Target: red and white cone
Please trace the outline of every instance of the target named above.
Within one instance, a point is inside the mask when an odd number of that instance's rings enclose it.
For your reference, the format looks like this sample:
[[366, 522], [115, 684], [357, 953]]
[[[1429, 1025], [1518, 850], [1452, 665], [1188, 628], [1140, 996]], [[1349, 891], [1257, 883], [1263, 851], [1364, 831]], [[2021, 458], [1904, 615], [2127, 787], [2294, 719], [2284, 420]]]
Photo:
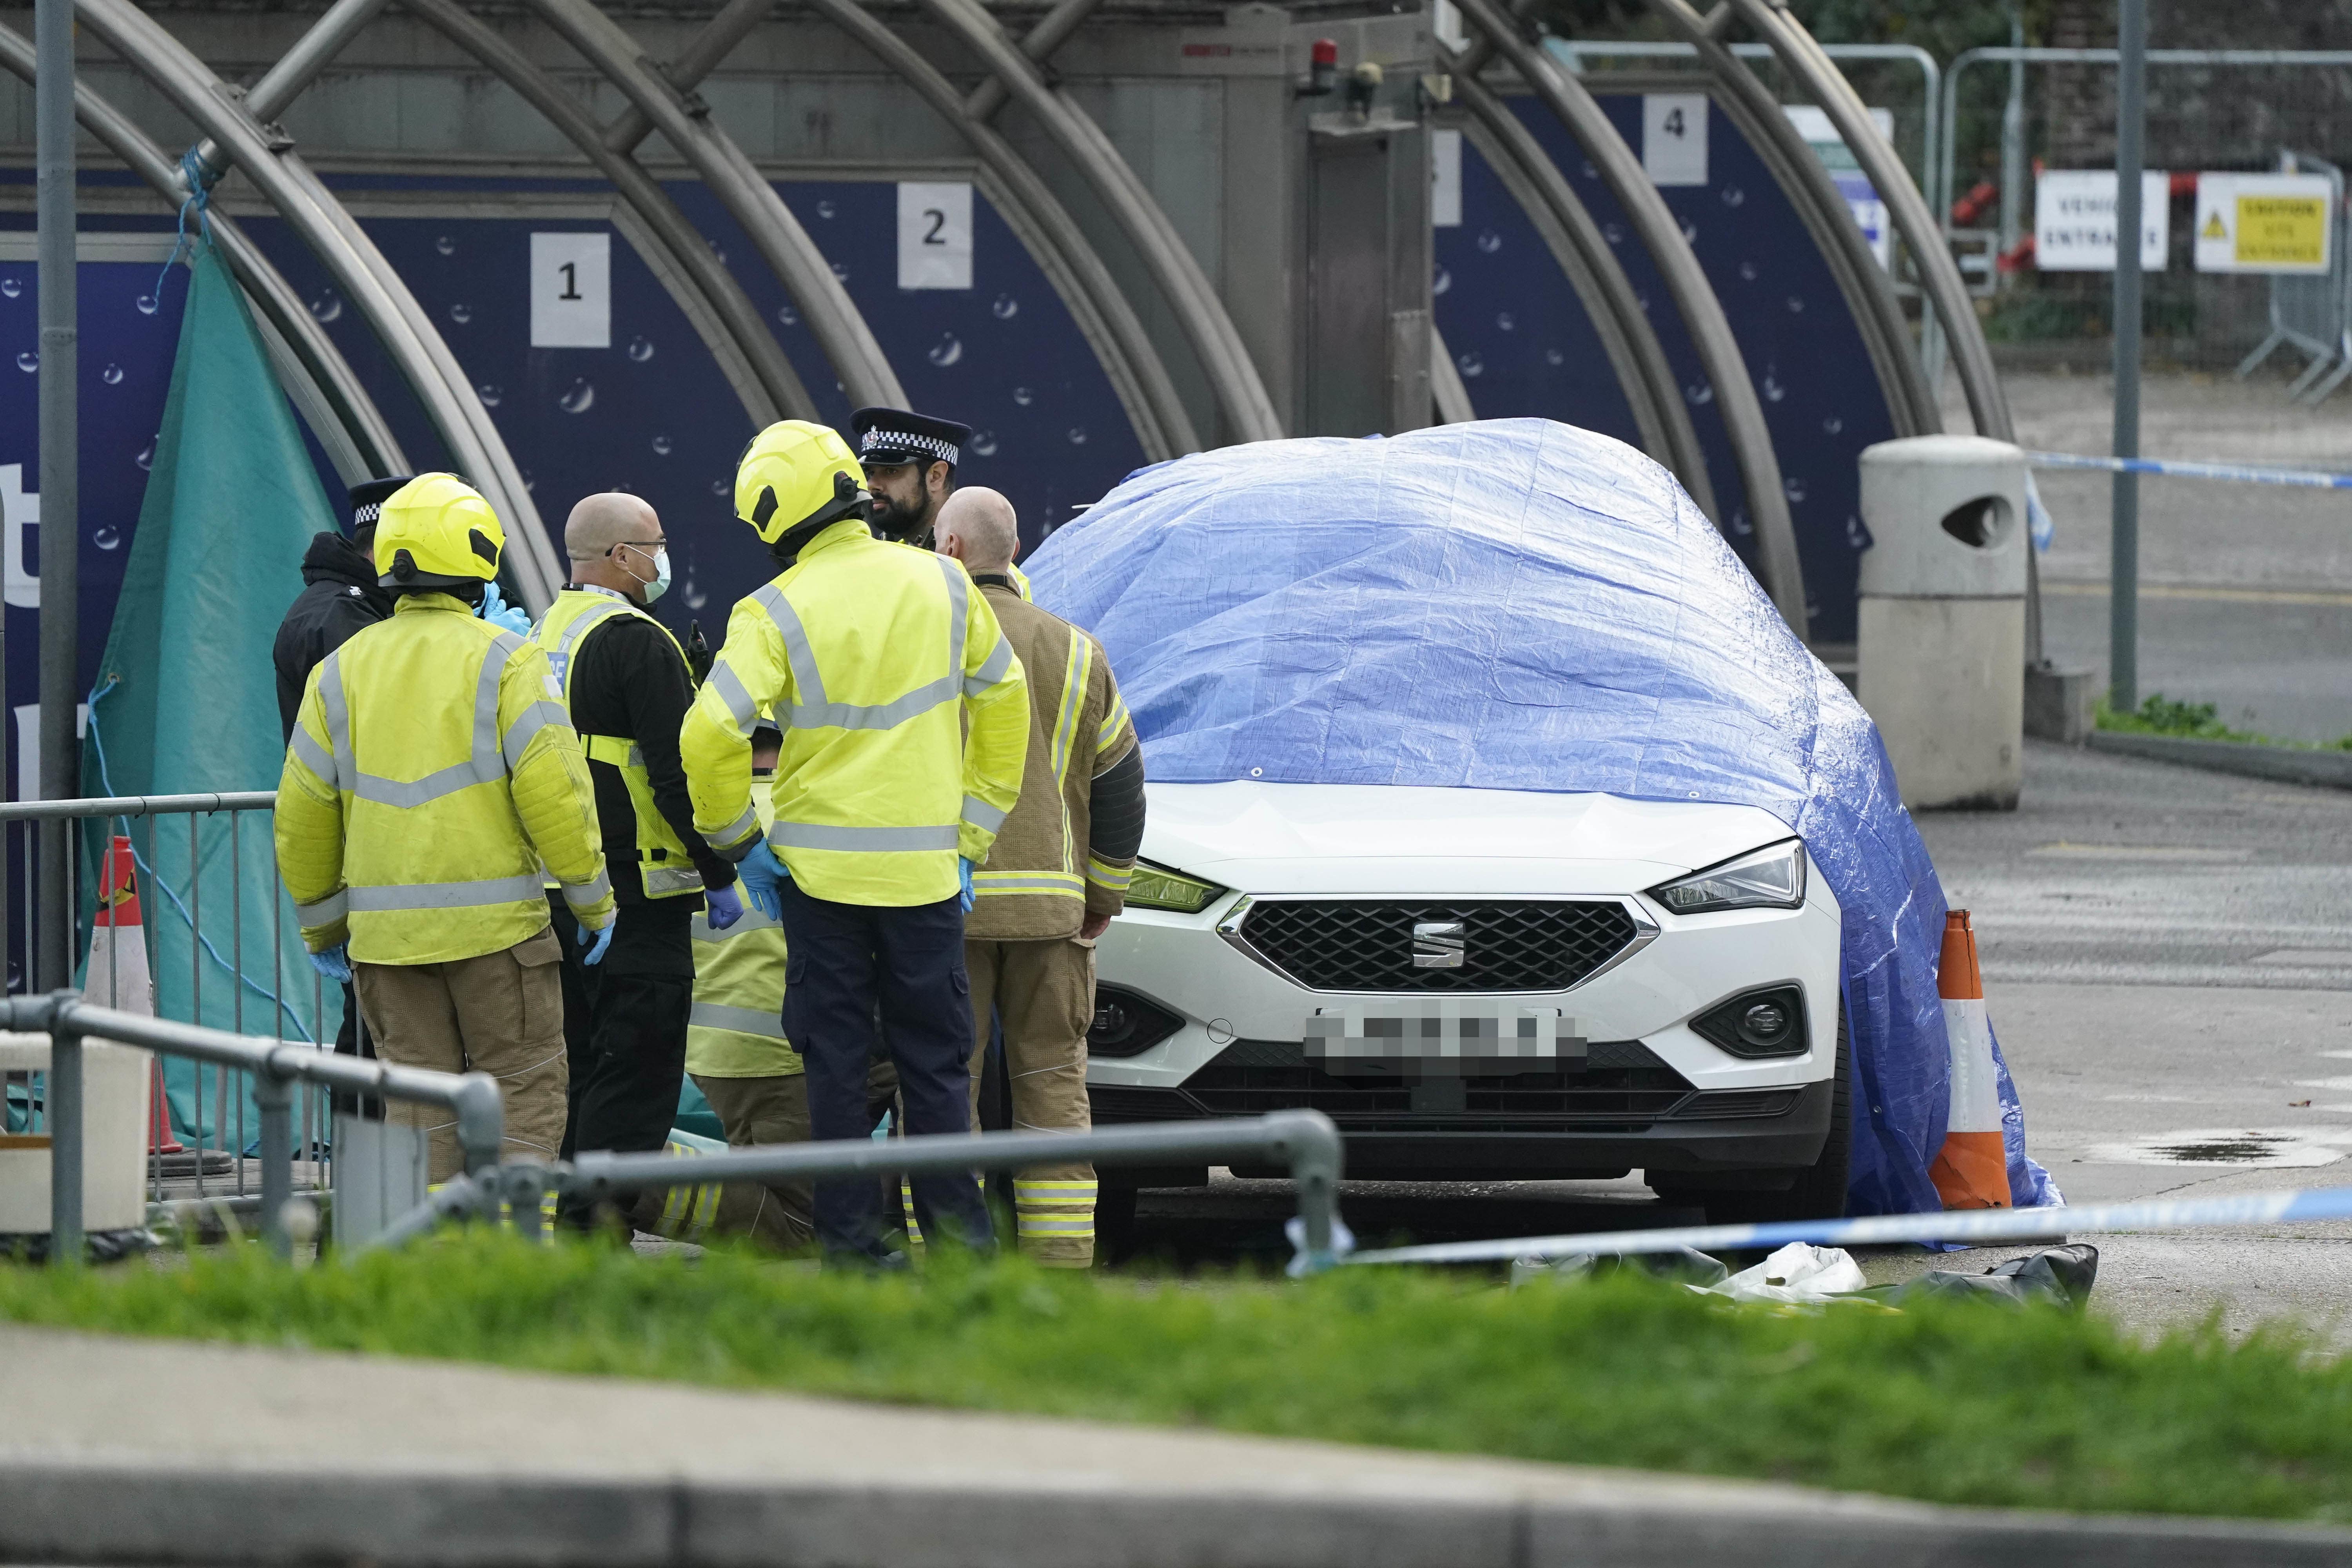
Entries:
[[[131, 844], [127, 837], [115, 836], [103, 869], [83, 995], [94, 1005], [146, 1016], [153, 1016], [152, 986]], [[173, 1136], [159, 1060], [151, 1066], [150, 1152], [158, 1154], [184, 1154], [187, 1151]]]
[[1947, 1139], [1929, 1173], [1947, 1210], [2011, 1206], [2002, 1117], [1976, 944], [1967, 910], [1949, 911], [1940, 956], [1938, 982], [1949, 1051], [1949, 1104]]

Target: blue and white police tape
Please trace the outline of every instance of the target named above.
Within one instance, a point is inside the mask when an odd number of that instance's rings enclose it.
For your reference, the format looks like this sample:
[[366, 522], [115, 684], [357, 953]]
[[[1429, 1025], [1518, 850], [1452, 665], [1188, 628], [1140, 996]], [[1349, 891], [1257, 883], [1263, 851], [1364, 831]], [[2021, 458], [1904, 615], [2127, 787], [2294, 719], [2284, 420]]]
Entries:
[[2044, 468], [2126, 472], [2315, 489], [2352, 489], [2352, 475], [2314, 470], [2171, 459], [2102, 458], [2028, 450], [2025, 455], [2031, 466]]
[[1396, 1263], [1482, 1263], [1678, 1251], [1768, 1251], [1796, 1241], [1832, 1247], [1948, 1241], [1982, 1245], [2116, 1232], [2243, 1226], [2352, 1218], [2352, 1187], [2332, 1187], [2199, 1199], [2016, 1209], [1988, 1209], [1824, 1220], [1591, 1233], [1424, 1245], [1356, 1252], [1343, 1260], [1349, 1265]]

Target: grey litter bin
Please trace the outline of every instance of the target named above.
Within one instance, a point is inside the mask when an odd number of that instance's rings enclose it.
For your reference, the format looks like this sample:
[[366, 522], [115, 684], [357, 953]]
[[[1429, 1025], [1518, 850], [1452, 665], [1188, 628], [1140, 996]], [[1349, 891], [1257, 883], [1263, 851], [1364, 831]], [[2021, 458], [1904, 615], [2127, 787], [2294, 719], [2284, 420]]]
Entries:
[[2024, 457], [2014, 446], [1977, 437], [1934, 436], [1884, 442], [1866, 448], [1860, 459], [1860, 508], [1874, 542], [1860, 560], [1858, 645], [1859, 698], [1880, 728], [1906, 806], [2016, 808], [2021, 779], [2027, 530]]

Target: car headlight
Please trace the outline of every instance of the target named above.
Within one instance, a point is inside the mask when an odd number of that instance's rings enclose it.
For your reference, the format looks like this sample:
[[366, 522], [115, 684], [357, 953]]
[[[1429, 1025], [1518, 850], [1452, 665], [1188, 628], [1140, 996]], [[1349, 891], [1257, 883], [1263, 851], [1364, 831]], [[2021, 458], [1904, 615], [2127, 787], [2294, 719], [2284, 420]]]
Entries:
[[1124, 900], [1128, 906], [1195, 914], [1225, 893], [1227, 889], [1150, 862], [1138, 860]]
[[1805, 901], [1806, 858], [1801, 841], [1791, 838], [1650, 889], [1650, 895], [1672, 913], [1694, 913], [1759, 908], [1797, 908]]

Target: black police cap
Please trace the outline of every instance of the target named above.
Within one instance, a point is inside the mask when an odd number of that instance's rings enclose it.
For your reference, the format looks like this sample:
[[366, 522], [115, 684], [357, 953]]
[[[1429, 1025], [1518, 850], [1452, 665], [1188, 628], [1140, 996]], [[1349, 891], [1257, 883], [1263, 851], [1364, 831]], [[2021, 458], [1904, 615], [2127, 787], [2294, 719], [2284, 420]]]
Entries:
[[880, 465], [937, 461], [959, 466], [962, 448], [973, 434], [971, 426], [956, 422], [887, 407], [866, 407], [852, 414], [851, 429], [861, 464]]

